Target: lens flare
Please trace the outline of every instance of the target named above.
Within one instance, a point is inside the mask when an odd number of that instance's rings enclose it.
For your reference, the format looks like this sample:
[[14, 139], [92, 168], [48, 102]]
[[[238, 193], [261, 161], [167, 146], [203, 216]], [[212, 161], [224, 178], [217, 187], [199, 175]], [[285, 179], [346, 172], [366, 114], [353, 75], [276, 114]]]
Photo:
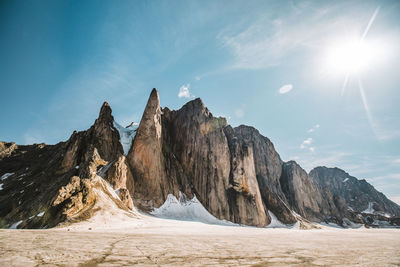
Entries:
[[379, 57], [380, 50], [378, 46], [374, 45], [373, 43], [369, 43], [365, 41], [349, 40], [335, 42], [332, 46], [327, 49], [327, 53], [326, 58], [328, 68], [332, 71], [341, 73], [350, 74], [354, 74], [359, 73], [365, 70], [372, 65]]

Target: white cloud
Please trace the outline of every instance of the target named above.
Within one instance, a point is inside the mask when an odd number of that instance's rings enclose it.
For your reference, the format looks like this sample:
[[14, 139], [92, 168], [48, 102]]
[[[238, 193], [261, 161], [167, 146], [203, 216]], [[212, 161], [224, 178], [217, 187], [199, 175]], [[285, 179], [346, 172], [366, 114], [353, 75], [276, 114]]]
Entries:
[[315, 147], [311, 147], [308, 149], [312, 152], [315, 152]]
[[303, 149], [306, 148], [308, 146], [312, 143], [313, 139], [311, 138], [307, 138], [307, 139], [303, 141], [303, 143], [299, 146]]
[[317, 124], [316, 125], [312, 127], [312, 128], [307, 131], [308, 133], [312, 133], [313, 132], [319, 128], [321, 127], [319, 126], [321, 125]]
[[196, 76], [195, 79], [197, 81], [198, 81], [202, 78], [200, 76]]
[[280, 95], [281, 94], [285, 94], [289, 92], [293, 89], [293, 85], [291, 84], [285, 84], [287, 85], [283, 85], [279, 90]]
[[186, 84], [188, 85], [182, 85], [180, 88], [178, 95], [179, 98], [187, 98], [191, 97], [189, 90], [190, 88], [190, 84]]

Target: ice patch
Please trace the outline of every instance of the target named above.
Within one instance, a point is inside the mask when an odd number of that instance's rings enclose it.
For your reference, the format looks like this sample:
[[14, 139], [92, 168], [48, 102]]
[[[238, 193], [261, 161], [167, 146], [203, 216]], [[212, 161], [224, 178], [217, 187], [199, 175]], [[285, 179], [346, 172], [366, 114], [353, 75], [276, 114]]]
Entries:
[[209, 213], [199, 201], [195, 195], [192, 199], [188, 199], [183, 193], [179, 192], [179, 201], [173, 194], [169, 194], [164, 204], [150, 212], [154, 216], [167, 219], [173, 219], [187, 221], [196, 221], [210, 224], [229, 225], [236, 225], [236, 224], [224, 220], [220, 220], [215, 217]]
[[383, 216], [387, 218], [391, 218], [393, 216], [391, 214], [383, 212], [377, 211], [379, 212], [375, 211], [376, 214]]
[[0, 190], [4, 189], [3, 188], [3, 184], [4, 183], [0, 184]]
[[363, 227], [363, 224], [355, 223], [346, 218], [343, 218], [343, 222], [344, 226], [346, 226], [348, 228], [357, 229]]
[[116, 122], [114, 120], [114, 127], [118, 130], [120, 137], [120, 142], [123, 148], [124, 154], [125, 155], [127, 155], [131, 147], [132, 143], [133, 140], [136, 134], [136, 131], [138, 127], [138, 125], [133, 125], [127, 128], [124, 127], [120, 125]]
[[373, 202], [369, 202], [368, 204], [368, 208], [361, 212], [363, 213], [370, 214], [374, 214], [375, 210], [374, 212], [373, 206]]
[[113, 162], [111, 162], [106, 165], [101, 167], [95, 174], [96, 174], [102, 178], [103, 178], [108, 169], [110, 168]]
[[45, 212], [41, 212], [35, 216], [39, 217], [42, 217], [43, 216]]
[[6, 174], [2, 175], [0, 179], [3, 180], [7, 179], [9, 177], [15, 173], [4, 173]]
[[343, 181], [343, 183], [348, 181], [349, 179], [350, 178], [345, 178]]
[[22, 223], [22, 219], [21, 221], [19, 221], [11, 225], [9, 229], [17, 229], [17, 227]]
[[291, 225], [287, 225], [279, 221], [277, 217], [270, 211], [268, 209], [268, 213], [271, 219], [271, 223], [267, 226], [264, 228], [291, 228], [296, 224]]
[[79, 169], [79, 168], [78, 164], [76, 167], [75, 165], [75, 169]]

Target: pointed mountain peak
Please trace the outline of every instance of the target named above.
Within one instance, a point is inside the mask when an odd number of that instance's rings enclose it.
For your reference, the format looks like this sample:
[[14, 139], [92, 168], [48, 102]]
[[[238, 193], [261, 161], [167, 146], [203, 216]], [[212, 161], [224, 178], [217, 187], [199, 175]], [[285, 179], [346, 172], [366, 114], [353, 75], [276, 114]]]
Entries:
[[156, 113], [161, 113], [160, 103], [159, 99], [159, 95], [157, 89], [155, 88], [153, 88], [150, 95], [146, 106], [144, 112], [143, 116], [145, 116], [147, 114], [151, 115], [152, 113], [153, 117]]
[[205, 104], [204, 103], [201, 98], [197, 98], [192, 101], [194, 106], [202, 109], [206, 108]]
[[197, 98], [195, 99], [190, 101], [185, 104], [180, 110], [186, 112], [184, 113], [193, 114], [203, 114], [208, 117], [212, 116], [211, 112], [209, 112], [209, 111], [201, 99], [202, 98]]
[[156, 88], [153, 88], [150, 95], [145, 109], [144, 112], [145, 113], [149, 112], [154, 113], [156, 109], [160, 109], [160, 105], [159, 96], [158, 92]]
[[153, 88], [150, 95], [150, 98], [155, 97], [159, 98], [158, 90], [155, 88]]
[[139, 139], [144, 138], [156, 137], [158, 141], [161, 136], [161, 110], [158, 92], [154, 87], [150, 95], [144, 111], [142, 117], [141, 121], [138, 128], [135, 139]]
[[105, 122], [110, 122], [112, 123], [114, 119], [112, 115], [112, 110], [108, 102], [104, 102], [100, 110], [98, 120], [97, 118], [96, 123]]
[[193, 106], [201, 108], [205, 108], [205, 105], [201, 98], [197, 98], [193, 100], [188, 102], [187, 104], [191, 103]]
[[100, 110], [99, 117], [107, 116], [111, 116], [112, 111], [110, 105], [105, 101], [102, 106]]

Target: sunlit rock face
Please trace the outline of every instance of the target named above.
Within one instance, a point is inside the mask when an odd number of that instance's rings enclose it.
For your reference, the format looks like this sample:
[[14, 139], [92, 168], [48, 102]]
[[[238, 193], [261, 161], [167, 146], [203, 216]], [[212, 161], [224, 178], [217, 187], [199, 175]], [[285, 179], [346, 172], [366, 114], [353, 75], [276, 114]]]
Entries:
[[[227, 136], [231, 136], [230, 138], [239, 142], [245, 147], [249, 147], [253, 152], [253, 158], [257, 182], [263, 202], [264, 206], [275, 214], [281, 222], [288, 224], [293, 224], [296, 220], [287, 202], [286, 197], [282, 191], [279, 179], [281, 175], [283, 162], [269, 139], [261, 135], [258, 130], [252, 127], [242, 125], [230, 131], [230, 126], [226, 127], [225, 130]], [[235, 157], [235, 151], [231, 151], [232, 157]]]
[[134, 186], [134, 192], [133, 192], [135, 204], [140, 208], [148, 211], [155, 207], [161, 206], [165, 200], [172, 187], [169, 182], [166, 175], [164, 157], [162, 151], [162, 146], [163, 142], [162, 135], [161, 110], [157, 89], [153, 89], [151, 93], [146, 106], [140, 123], [135, 136], [132, 147], [127, 156], [127, 160], [132, 171]]
[[314, 228], [313, 223], [333, 223], [347, 227], [354, 227], [363, 224], [374, 227], [392, 227], [400, 224], [400, 207], [385, 197], [364, 180], [359, 180], [336, 168], [317, 167], [308, 174], [295, 161], [283, 162], [269, 139], [261, 135], [255, 128], [243, 125], [233, 128], [222, 117], [214, 117], [199, 98], [191, 101], [178, 110], [161, 109], [157, 90], [153, 88], [138, 128], [124, 128], [115, 122], [109, 104], [105, 101], [93, 126], [86, 131], [74, 132], [68, 140], [54, 145], [39, 144], [20, 146], [13, 143], [0, 142], [0, 228], [47, 228], [88, 219], [103, 209], [122, 210], [129, 213], [135, 207], [146, 212], [153, 212], [163, 206], [168, 200], [182, 198], [195, 199], [196, 205], [203, 208], [201, 214], [207, 214], [216, 220], [261, 227], [269, 225], [273, 219], [281, 224], [292, 225], [298, 221], [302, 228]]
[[[328, 191], [326, 191], [317, 184], [315, 184], [305, 171], [294, 161], [284, 162], [280, 180], [282, 189], [291, 208], [305, 219], [315, 222], [322, 222], [326, 221], [333, 222], [337, 224], [342, 224], [341, 220], [344, 216], [353, 217], [347, 210], [342, 208], [342, 203], [340, 199], [336, 198]], [[359, 218], [355, 220], [359, 223]]]
[[309, 178], [307, 173], [294, 161], [290, 161], [283, 164], [282, 172], [280, 180], [281, 185], [289, 204], [293, 209], [297, 213], [306, 218], [316, 221], [322, 217], [321, 208], [323, 200], [319, 190], [316, 189]]
[[199, 98], [189, 102], [177, 111], [164, 110], [163, 120], [164, 142], [163, 147], [168, 165], [166, 169], [169, 174], [168, 177], [175, 179], [181, 191], [190, 196], [195, 194], [199, 200], [210, 213], [218, 218], [242, 224], [264, 226], [269, 224], [270, 219], [266, 212], [266, 208], [263, 203], [258, 185], [252, 148], [246, 149], [233, 141], [227, 137], [225, 130], [227, 126], [225, 118], [215, 118]]
[[[131, 178], [129, 170], [125, 165], [122, 147], [119, 141], [118, 131], [113, 127], [113, 119], [110, 106], [105, 102], [101, 108], [99, 115], [93, 126], [86, 131], [74, 132], [68, 140], [55, 145], [37, 144], [25, 146], [3, 146], [7, 155], [0, 160], [0, 173], [3, 178], [5, 173], [13, 173], [2, 182], [3, 188], [0, 192], [0, 227], [7, 227], [16, 222], [20, 222], [18, 228], [46, 228], [55, 226], [63, 222], [73, 222], [85, 219], [93, 215], [95, 204], [98, 200], [98, 193], [112, 187], [107, 183], [113, 183], [117, 188], [112, 189], [132, 187]], [[123, 209], [129, 209], [118, 199], [110, 196], [110, 200], [115, 202]], [[108, 170], [112, 170], [114, 175], [108, 175]], [[129, 193], [126, 197], [129, 204]]]

